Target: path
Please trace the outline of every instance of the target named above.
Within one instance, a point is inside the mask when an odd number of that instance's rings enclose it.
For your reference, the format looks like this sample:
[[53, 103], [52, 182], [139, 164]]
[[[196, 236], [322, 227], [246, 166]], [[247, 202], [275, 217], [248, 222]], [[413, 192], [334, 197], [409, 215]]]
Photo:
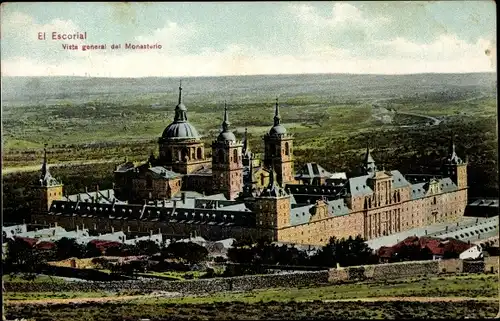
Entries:
[[[86, 303], [103, 303], [125, 301], [155, 297], [160, 298], [180, 296], [178, 293], [167, 293], [165, 294], [152, 294], [128, 296], [117, 296], [94, 298], [83, 298], [61, 299], [50, 299], [28, 300], [6, 300], [5, 305], [36, 305], [59, 304], [63, 304], [68, 305]], [[499, 298], [492, 298], [484, 297], [480, 298], [464, 297], [371, 297], [367, 298], [356, 298], [342, 299], [320, 300], [325, 303], [342, 302], [392, 302], [396, 301], [401, 302], [454, 302], [477, 301], [492, 301], [497, 302]], [[316, 300], [303, 300], [303, 302], [312, 302]]]
[[433, 125], [439, 125], [442, 121], [436, 118], [431, 116], [414, 113], [408, 112], [399, 112], [399, 111], [395, 113], [397, 114], [406, 115], [412, 116], [425, 118], [431, 120], [433, 123]]
[[[62, 162], [53, 164], [49, 164], [50, 167], [56, 167], [72, 165], [79, 165], [100, 164], [107, 163], [120, 162], [120, 160], [114, 159], [109, 160], [93, 160], [83, 161], [85, 160], [78, 161], [74, 161]], [[19, 172], [28, 172], [37, 171], [41, 169], [41, 164], [37, 164], [39, 165], [34, 165], [14, 167], [6, 167], [2, 168], [2, 176], [7, 174]]]

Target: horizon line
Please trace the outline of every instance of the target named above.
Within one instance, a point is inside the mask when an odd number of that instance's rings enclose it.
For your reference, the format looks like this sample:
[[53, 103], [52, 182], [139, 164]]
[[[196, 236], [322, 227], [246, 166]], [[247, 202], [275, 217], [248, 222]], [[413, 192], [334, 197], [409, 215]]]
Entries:
[[245, 77], [268, 76], [283, 76], [326, 75], [360, 76], [399, 76], [422, 75], [431, 75], [438, 74], [455, 75], [478, 74], [496, 74], [496, 71], [478, 71], [476, 72], [431, 72], [409, 73], [388, 74], [380, 73], [298, 73], [262, 74], [234, 75], [221, 75], [179, 76], [181, 75], [175, 76], [93, 76], [71, 75], [0, 75], [1, 78], [24, 78], [62, 77], [83, 78], [98, 78], [109, 79], [132, 78], [173, 78], [178, 79], [179, 77], [183, 78], [206, 78], [229, 77]]

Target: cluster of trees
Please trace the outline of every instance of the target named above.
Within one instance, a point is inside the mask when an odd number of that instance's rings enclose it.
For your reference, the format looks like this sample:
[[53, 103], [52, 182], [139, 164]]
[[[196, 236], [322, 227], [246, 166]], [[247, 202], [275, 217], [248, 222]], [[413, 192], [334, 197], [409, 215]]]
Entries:
[[368, 246], [360, 235], [355, 238], [352, 237], [340, 239], [332, 237], [327, 244], [318, 250], [312, 255], [308, 255], [306, 251], [300, 250], [293, 246], [271, 244], [263, 241], [260, 241], [252, 245], [251, 242], [243, 241], [234, 244], [232, 248], [228, 250], [228, 258], [231, 262], [241, 264], [235, 268], [234, 266], [230, 273], [237, 274], [246, 274], [259, 273], [264, 270], [263, 265], [284, 265], [310, 267], [325, 267], [348, 266], [370, 264], [378, 263], [378, 258]]
[[42, 272], [48, 261], [58, 261], [70, 258], [88, 258], [99, 257], [104, 254], [107, 256], [139, 256], [143, 255], [153, 257], [158, 261], [163, 261], [166, 259], [177, 259], [181, 264], [195, 264], [206, 260], [208, 255], [208, 250], [202, 246], [191, 242], [175, 242], [166, 247], [162, 248], [152, 241], [140, 241], [134, 245], [121, 244], [120, 246], [116, 246], [108, 247], [104, 253], [93, 243], [88, 243], [84, 245], [77, 243], [75, 239], [63, 238], [55, 242], [55, 247], [52, 249], [38, 249], [22, 239], [16, 238], [7, 242], [7, 254], [5, 260], [3, 260], [3, 269], [5, 273], [21, 273], [29, 277]]

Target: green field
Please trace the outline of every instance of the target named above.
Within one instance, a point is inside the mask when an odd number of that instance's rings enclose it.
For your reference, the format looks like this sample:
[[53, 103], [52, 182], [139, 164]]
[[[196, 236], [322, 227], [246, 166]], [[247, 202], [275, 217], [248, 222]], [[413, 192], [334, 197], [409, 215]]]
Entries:
[[[92, 293], [86, 292], [61, 294], [55, 293], [6, 293], [6, 315], [11, 318], [30, 317], [40, 320], [48, 320], [50, 315], [59, 320], [115, 320], [131, 317], [133, 321], [143, 317], [153, 320], [163, 320], [171, 316], [177, 319], [186, 319], [190, 317], [205, 319], [244, 319], [267, 318], [290, 319], [310, 318], [314, 319], [337, 318], [384, 317], [388, 318], [409, 317], [449, 317], [494, 317], [498, 310], [498, 275], [464, 275], [440, 277], [403, 279], [384, 282], [370, 282], [312, 287], [258, 290], [238, 293], [222, 293], [200, 296], [175, 297], [171, 298], [152, 297], [147, 295], [125, 301], [90, 303], [81, 302], [77, 304], [44, 306], [30, 304], [16, 305], [9, 305], [9, 301], [74, 298], [75, 300], [100, 296], [123, 295], [141, 295], [130, 291], [112, 294], [108, 293]], [[438, 298], [458, 299], [461, 301], [441, 302], [433, 302]], [[409, 301], [413, 298], [415, 302], [388, 302], [395, 297]]]

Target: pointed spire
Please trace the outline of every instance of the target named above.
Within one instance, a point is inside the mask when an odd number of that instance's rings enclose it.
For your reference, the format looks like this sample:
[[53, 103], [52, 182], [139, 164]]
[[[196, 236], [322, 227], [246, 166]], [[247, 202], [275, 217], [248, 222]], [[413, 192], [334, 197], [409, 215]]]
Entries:
[[460, 159], [456, 153], [454, 139], [454, 135], [452, 135], [450, 141], [449, 149], [448, 151], [448, 155], [447, 159], [449, 163], [454, 164], [461, 164], [463, 163], [462, 159]]
[[365, 164], [374, 163], [374, 161], [371, 155], [371, 153], [368, 145], [367, 143], [365, 158]]
[[179, 89], [179, 93], [178, 104], [180, 105], [182, 102], [182, 79], [180, 79]]
[[247, 148], [248, 144], [247, 141], [247, 137], [248, 131], [246, 127], [245, 128], [243, 140], [243, 146], [242, 151], [243, 155], [246, 155], [247, 153]]
[[276, 126], [280, 125], [281, 118], [280, 117], [279, 108], [279, 104], [278, 97], [276, 97], [275, 111], [274, 120], [274, 126]]
[[454, 136], [452, 135], [450, 140], [449, 151], [449, 155], [451, 156], [455, 154], [456, 153], [455, 150]]
[[187, 120], [187, 110], [186, 106], [182, 103], [182, 80], [180, 80], [179, 89], [179, 94], [178, 103], [175, 109], [175, 113], [174, 122], [186, 122]]
[[227, 106], [226, 101], [224, 101], [224, 117], [222, 125], [222, 128], [224, 132], [227, 132], [229, 128], [230, 123], [229, 123], [228, 119]]
[[368, 144], [367, 143], [366, 151], [362, 168], [365, 173], [374, 173], [377, 169], [374, 159], [372, 158]]
[[47, 158], [47, 143], [45, 143], [44, 146], [44, 153], [42, 166], [41, 171], [41, 179], [43, 180], [45, 177], [48, 171]]

